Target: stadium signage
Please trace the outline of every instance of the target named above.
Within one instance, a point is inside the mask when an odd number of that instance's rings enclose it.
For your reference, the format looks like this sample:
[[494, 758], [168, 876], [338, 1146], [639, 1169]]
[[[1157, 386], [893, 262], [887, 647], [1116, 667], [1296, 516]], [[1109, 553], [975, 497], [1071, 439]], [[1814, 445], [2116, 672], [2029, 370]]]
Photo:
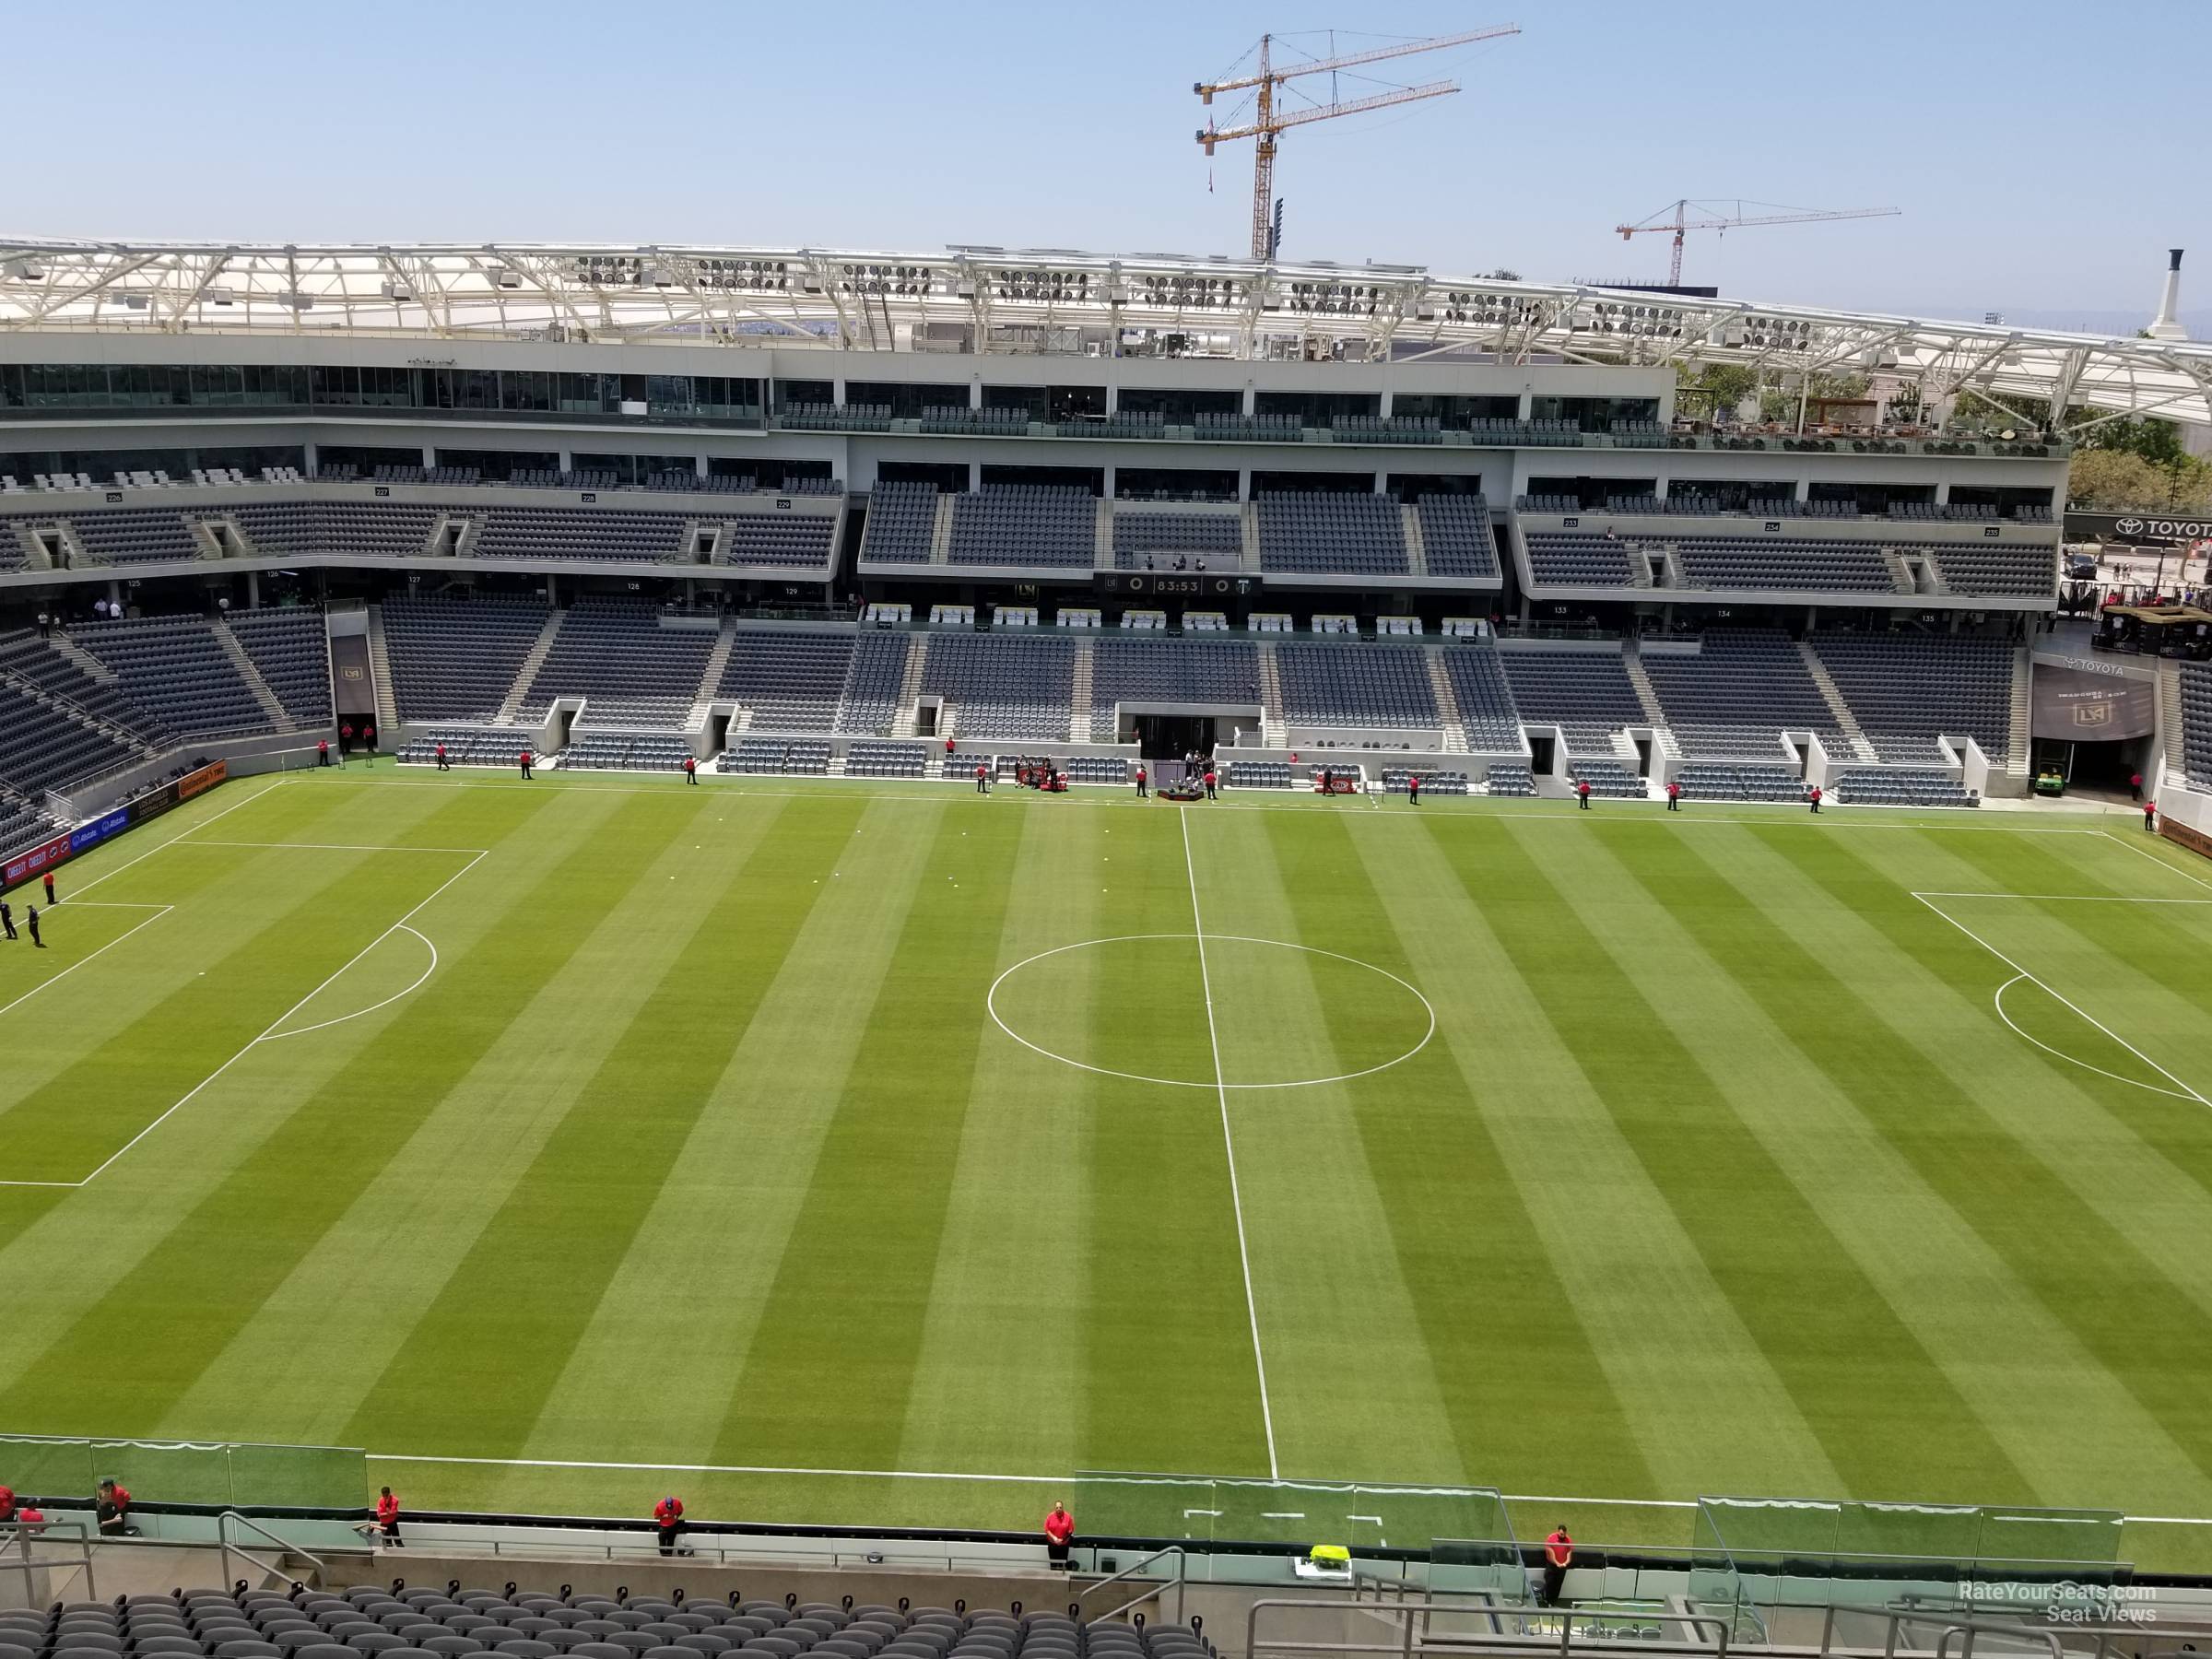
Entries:
[[0, 892], [36, 878], [53, 867], [207, 790], [227, 778], [227, 764], [219, 761], [145, 792], [102, 816], [7, 860], [0, 868]]
[[2206, 858], [2212, 858], [2212, 839], [2194, 828], [2161, 815], [2158, 827], [2162, 835], [2186, 849]]
[[2067, 540], [2116, 541], [2139, 545], [2174, 545], [2212, 537], [2212, 517], [2183, 518], [2138, 513], [2124, 514], [2069, 512], [2065, 514], [2064, 530]]
[[1102, 592], [1140, 596], [1183, 597], [1223, 597], [1249, 594], [1252, 585], [1248, 579], [1228, 574], [1199, 572], [1116, 572], [1100, 573], [1097, 580]]

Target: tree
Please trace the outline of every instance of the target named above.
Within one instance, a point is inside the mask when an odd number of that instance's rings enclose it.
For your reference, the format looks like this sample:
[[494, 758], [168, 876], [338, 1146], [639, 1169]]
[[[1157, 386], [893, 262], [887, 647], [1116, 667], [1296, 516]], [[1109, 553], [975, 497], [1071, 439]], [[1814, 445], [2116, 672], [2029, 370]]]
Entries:
[[2182, 453], [2171, 464], [2159, 465], [2127, 448], [2088, 449], [2077, 450], [2070, 467], [2068, 493], [2070, 502], [2079, 508], [2109, 512], [2152, 511], [2194, 512], [2212, 510], [2212, 465], [2198, 458]]

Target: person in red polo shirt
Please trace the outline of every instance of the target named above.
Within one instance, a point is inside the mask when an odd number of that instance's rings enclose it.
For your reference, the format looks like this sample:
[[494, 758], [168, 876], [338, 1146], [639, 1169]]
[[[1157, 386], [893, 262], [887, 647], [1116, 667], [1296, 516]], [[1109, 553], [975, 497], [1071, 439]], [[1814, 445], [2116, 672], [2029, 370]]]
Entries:
[[1583, 810], [1588, 810], [1591, 792], [1587, 780], [1578, 781], [1576, 791], [1579, 808]]
[[451, 771], [446, 747], [441, 741], [435, 745], [435, 755], [436, 770], [440, 771]]
[[1666, 785], [1667, 811], [1678, 813], [1679, 806], [1680, 786], [1677, 781], [1670, 779]]
[[678, 1541], [684, 1526], [684, 1506], [679, 1499], [672, 1494], [665, 1496], [655, 1504], [653, 1514], [658, 1532], [659, 1551], [665, 1557], [692, 1553], [678, 1547]]
[[317, 746], [317, 766], [322, 767], [328, 767], [330, 763], [329, 757], [329, 745], [327, 739], [319, 739]]
[[1210, 762], [1206, 767], [1203, 775], [1203, 780], [1207, 800], [1217, 799], [1217, 789], [1218, 776]]
[[1808, 800], [1810, 810], [1815, 815], [1818, 814], [1823, 797], [1823, 791], [1819, 785], [1813, 785], [1808, 792]]
[[1063, 1501], [1057, 1501], [1046, 1518], [1043, 1528], [1047, 1543], [1049, 1562], [1056, 1569], [1066, 1571], [1070, 1564], [1070, 1547], [1075, 1532], [1075, 1523]]
[[1541, 1599], [1547, 1606], [1557, 1606], [1560, 1601], [1565, 1573], [1573, 1559], [1572, 1540], [1562, 1524], [1546, 1540]]
[[695, 757], [688, 755], [684, 759], [683, 768], [685, 775], [685, 781], [688, 785], [696, 785], [697, 780], [696, 776], [697, 763]]
[[1147, 768], [1140, 763], [1135, 771], [1135, 779], [1136, 794], [1139, 799], [1147, 798], [1148, 774]]
[[521, 778], [526, 781], [532, 778], [533, 757], [531, 751], [527, 747], [520, 751], [518, 758]]
[[0, 1525], [11, 1524], [17, 1520], [18, 1507], [16, 1497], [12, 1489], [0, 1484]]
[[392, 1547], [404, 1547], [404, 1541], [399, 1537], [400, 1503], [389, 1486], [384, 1486], [381, 1489], [373, 1510], [376, 1531], [383, 1543]]
[[130, 1491], [110, 1477], [100, 1482], [96, 1497], [96, 1516], [99, 1532], [105, 1536], [135, 1535], [136, 1529], [128, 1524], [128, 1511], [132, 1500]]
[[977, 794], [989, 794], [989, 778], [987, 765], [979, 761], [974, 770], [974, 780]]
[[2142, 803], [2142, 808], [2145, 830], [2148, 832], [2156, 832], [2156, 825], [2157, 806], [2155, 801], [2147, 800]]

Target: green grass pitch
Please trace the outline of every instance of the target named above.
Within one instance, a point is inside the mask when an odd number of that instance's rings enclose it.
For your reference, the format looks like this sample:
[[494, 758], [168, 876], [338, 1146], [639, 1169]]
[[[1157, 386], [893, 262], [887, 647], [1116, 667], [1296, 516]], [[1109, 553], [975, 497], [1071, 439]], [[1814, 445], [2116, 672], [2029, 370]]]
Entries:
[[[45, 951], [0, 947], [0, 1430], [359, 1446], [412, 1505], [637, 1513], [675, 1488], [699, 1516], [1031, 1527], [1055, 1496], [1090, 1530], [1284, 1531], [1415, 1544], [1479, 1524], [1462, 1499], [1255, 1481], [1500, 1488], [1525, 1537], [1565, 1517], [1591, 1540], [1687, 1542], [1688, 1512], [1570, 1500], [1684, 1500], [1706, 1493], [2105, 1506], [2144, 1518], [2212, 1513], [2212, 867], [2096, 818], [1794, 811], [1238, 797], [1209, 807], [892, 785], [347, 774], [237, 782], [65, 870]], [[2206, 1528], [2130, 1524], [2136, 1559], [2195, 1560]], [[1076, 1477], [1106, 1470], [1220, 1477], [1162, 1486]]]

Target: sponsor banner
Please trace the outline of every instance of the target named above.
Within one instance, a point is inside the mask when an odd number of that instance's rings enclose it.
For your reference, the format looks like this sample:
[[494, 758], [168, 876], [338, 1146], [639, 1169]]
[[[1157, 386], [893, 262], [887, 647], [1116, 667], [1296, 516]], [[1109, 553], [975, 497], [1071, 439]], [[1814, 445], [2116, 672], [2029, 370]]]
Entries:
[[2093, 742], [2137, 738], [2153, 733], [2157, 722], [2156, 680], [2037, 665], [2032, 673], [2032, 735], [2039, 739]]
[[127, 828], [131, 821], [127, 809], [118, 808], [100, 818], [79, 826], [71, 834], [72, 853], [79, 853]]
[[2064, 535], [2068, 541], [2094, 540], [2144, 546], [2179, 545], [2212, 537], [2212, 516], [2183, 516], [2150, 513], [2108, 513], [2068, 512], [2064, 516]]
[[208, 790], [227, 778], [227, 764], [219, 761], [145, 792], [110, 812], [41, 845], [7, 860], [0, 868], [0, 891], [37, 878], [53, 866]]
[[2159, 822], [2159, 829], [2161, 835], [2184, 848], [2208, 859], [2212, 859], [2212, 837], [2189, 825], [2178, 822], [2161, 814]]
[[63, 835], [10, 860], [0, 870], [0, 888], [11, 888], [23, 882], [36, 879], [44, 872], [64, 862], [72, 854], [71, 836]]

